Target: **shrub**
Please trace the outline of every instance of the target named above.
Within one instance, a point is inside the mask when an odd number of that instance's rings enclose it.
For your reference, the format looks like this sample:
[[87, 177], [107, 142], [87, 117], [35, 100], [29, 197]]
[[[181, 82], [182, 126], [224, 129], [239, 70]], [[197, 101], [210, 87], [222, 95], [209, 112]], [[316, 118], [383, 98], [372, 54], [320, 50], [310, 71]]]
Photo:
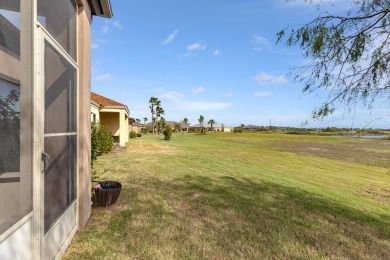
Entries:
[[108, 127], [104, 125], [100, 125], [95, 123], [92, 123], [91, 128], [91, 160], [92, 162], [97, 159], [97, 156], [101, 155], [101, 154], [110, 152], [113, 148], [114, 144], [114, 140]]
[[113, 148], [114, 144], [114, 139], [112, 136], [111, 132], [108, 127], [109, 126], [101, 125], [100, 125], [98, 133], [99, 133], [98, 136], [100, 140], [101, 149], [102, 153], [106, 153], [110, 152]]
[[131, 138], [136, 138], [137, 137], [137, 133], [134, 131], [130, 131], [129, 136]]
[[141, 133], [137, 133], [137, 137], [142, 137], [142, 134]]
[[141, 128], [141, 132], [144, 134], [148, 134], [149, 130], [148, 132], [148, 128]]
[[172, 136], [172, 131], [173, 133], [172, 127], [169, 125], [167, 125], [163, 132], [164, 136], [165, 141], [166, 140], [170, 140]]
[[98, 156], [102, 154], [100, 147], [100, 144], [98, 136], [98, 132], [99, 128], [97, 124], [96, 123], [92, 123], [91, 128], [91, 161], [96, 160]]

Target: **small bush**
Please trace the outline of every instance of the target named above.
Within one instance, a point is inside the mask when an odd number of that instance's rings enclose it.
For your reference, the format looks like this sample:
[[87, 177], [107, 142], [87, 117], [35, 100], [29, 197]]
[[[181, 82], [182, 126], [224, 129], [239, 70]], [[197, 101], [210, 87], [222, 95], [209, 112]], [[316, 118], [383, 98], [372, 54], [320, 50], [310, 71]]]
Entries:
[[164, 136], [165, 141], [166, 140], [170, 140], [172, 136], [172, 131], [173, 133], [172, 127], [169, 125], [167, 125], [163, 132]]
[[93, 164], [93, 161], [97, 159], [97, 156], [99, 156], [112, 150], [114, 145], [114, 140], [108, 127], [103, 125], [95, 124], [97, 123], [92, 123], [91, 128], [91, 161]]
[[148, 132], [148, 128], [141, 128], [141, 132], [144, 134], [148, 134], [149, 130]]
[[114, 144], [114, 139], [112, 136], [111, 132], [108, 127], [109, 126], [101, 125], [100, 125], [98, 133], [98, 137], [100, 140], [101, 153], [106, 153], [110, 152], [113, 148]]
[[142, 134], [141, 133], [137, 133], [137, 137], [142, 137]]
[[136, 138], [137, 137], [137, 133], [134, 131], [130, 131], [129, 136], [131, 138]]

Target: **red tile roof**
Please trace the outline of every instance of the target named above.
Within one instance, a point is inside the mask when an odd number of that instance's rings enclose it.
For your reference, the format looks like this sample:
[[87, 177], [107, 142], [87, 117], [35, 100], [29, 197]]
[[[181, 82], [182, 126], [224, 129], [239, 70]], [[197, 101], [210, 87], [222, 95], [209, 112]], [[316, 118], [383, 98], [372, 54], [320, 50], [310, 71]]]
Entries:
[[122, 106], [127, 108], [127, 106], [123, 104], [105, 97], [97, 94], [93, 92], [91, 92], [91, 99], [97, 103], [101, 106]]

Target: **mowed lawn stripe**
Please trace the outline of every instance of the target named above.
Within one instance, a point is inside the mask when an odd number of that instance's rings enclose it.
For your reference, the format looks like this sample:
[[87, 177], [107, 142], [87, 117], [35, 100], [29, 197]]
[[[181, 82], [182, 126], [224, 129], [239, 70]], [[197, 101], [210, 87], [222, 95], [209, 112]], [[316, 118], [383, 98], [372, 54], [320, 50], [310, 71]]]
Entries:
[[[145, 136], [130, 141], [126, 151], [101, 156], [95, 164], [95, 173], [101, 179], [114, 179], [123, 182], [123, 191], [117, 203], [109, 208], [93, 207], [93, 213], [87, 227], [78, 233], [64, 257], [68, 259], [94, 258], [99, 259], [211, 259], [346, 258], [390, 259], [390, 192], [389, 188], [390, 176], [387, 169], [376, 164], [370, 166], [328, 156], [319, 156], [292, 151], [290, 147], [283, 148], [280, 142], [294, 142], [298, 145], [309, 143], [330, 144], [341, 149], [347, 144], [359, 147], [361, 143], [344, 139], [264, 134], [236, 134], [218, 133], [202, 135], [187, 134], [175, 134], [170, 142], [163, 141], [161, 137]], [[382, 151], [381, 146], [375, 146], [377, 150]], [[345, 156], [353, 156], [353, 152]]]

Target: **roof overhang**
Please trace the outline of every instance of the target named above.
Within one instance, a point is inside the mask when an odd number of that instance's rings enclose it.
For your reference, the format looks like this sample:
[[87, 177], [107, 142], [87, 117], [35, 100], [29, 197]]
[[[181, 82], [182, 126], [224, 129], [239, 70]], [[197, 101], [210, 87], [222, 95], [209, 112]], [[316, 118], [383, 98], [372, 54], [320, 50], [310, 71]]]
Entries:
[[[130, 115], [130, 111], [127, 106], [114, 106], [108, 105], [110, 106], [100, 106], [100, 110], [103, 112], [110, 112], [108, 111], [107, 110], [114, 109], [124, 110], [126, 111], [128, 116]], [[108, 109], [106, 110], [104, 109]]]
[[92, 15], [108, 18], [111, 18], [113, 15], [110, 0], [88, 0], [89, 3], [91, 8]]

